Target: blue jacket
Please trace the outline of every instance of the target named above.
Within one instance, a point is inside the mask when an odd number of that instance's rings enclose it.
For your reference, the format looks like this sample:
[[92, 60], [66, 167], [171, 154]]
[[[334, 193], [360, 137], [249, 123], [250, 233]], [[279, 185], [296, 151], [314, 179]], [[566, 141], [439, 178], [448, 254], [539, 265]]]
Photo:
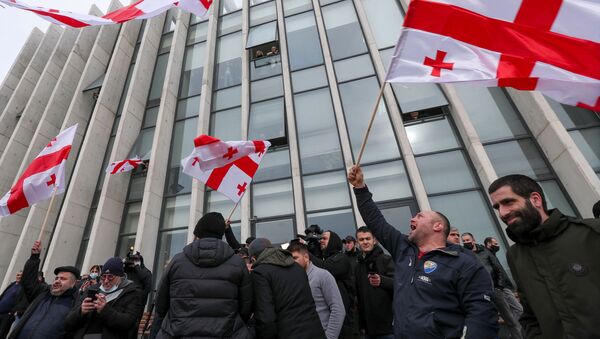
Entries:
[[467, 329], [466, 338], [481, 339], [496, 338], [498, 330], [496, 309], [492, 302], [493, 290], [490, 274], [485, 270], [476, 257], [463, 252], [458, 245], [452, 245], [426, 253], [422, 258], [418, 259], [419, 248], [409, 241], [407, 237], [387, 222], [372, 199], [372, 195], [366, 187], [361, 189], [354, 189], [360, 213], [363, 219], [379, 241], [391, 254], [395, 263], [394, 288], [394, 330], [395, 338], [417, 338], [421, 339], [436, 338], [461, 338], [465, 325]]

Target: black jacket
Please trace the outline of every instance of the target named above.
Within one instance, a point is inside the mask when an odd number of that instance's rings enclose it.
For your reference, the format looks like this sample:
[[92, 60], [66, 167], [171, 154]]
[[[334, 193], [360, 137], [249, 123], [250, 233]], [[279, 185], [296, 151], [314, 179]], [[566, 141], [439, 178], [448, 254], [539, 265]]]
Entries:
[[[367, 253], [364, 258], [361, 254], [358, 258], [358, 265], [356, 269], [355, 276], [358, 305], [360, 325], [360, 328], [365, 330], [365, 333], [370, 336], [379, 336], [393, 334], [393, 317], [392, 304], [393, 306], [394, 264], [393, 260], [390, 255], [385, 254], [379, 246], [375, 246], [372, 252]], [[368, 275], [370, 273], [375, 273], [379, 275], [381, 280], [380, 286], [376, 287], [370, 285]]]
[[119, 293], [115, 299], [108, 302], [101, 313], [94, 312], [83, 315], [81, 313], [81, 304], [87, 295], [84, 295], [69, 313], [65, 320], [65, 327], [70, 331], [74, 333], [73, 338], [80, 339], [84, 337], [93, 327], [101, 331], [102, 339], [124, 339], [128, 338], [129, 332], [136, 326], [139, 313], [142, 306], [141, 304], [142, 292], [136, 287], [134, 283], [125, 279], [114, 293]]
[[27, 298], [30, 303], [19, 322], [7, 337], [11, 339], [18, 338], [22, 331], [29, 331], [28, 338], [38, 338], [42, 339], [55, 338], [71, 338], [73, 334], [64, 327], [64, 319], [77, 301], [78, 291], [75, 287], [68, 290], [59, 296], [53, 296], [50, 292], [50, 286], [42, 282], [38, 282], [38, 274], [40, 262], [39, 254], [32, 254], [25, 264], [22, 275], [21, 282]]
[[181, 253], [175, 255], [166, 269], [157, 293], [156, 308], [158, 315], [164, 318], [158, 337], [191, 337], [214, 338], [249, 338], [249, 333], [245, 323], [250, 317], [252, 309], [252, 283], [245, 264], [226, 243], [214, 238], [202, 238], [186, 246]]
[[508, 262], [518, 287], [524, 312], [520, 319], [527, 338], [553, 339], [576, 338], [600, 338], [600, 327], [598, 323], [600, 312], [600, 220], [596, 219], [583, 220], [565, 216], [555, 209], [550, 211], [549, 219], [542, 224], [523, 234], [516, 234], [509, 226], [506, 233], [516, 243], [509, 248], [507, 255]]
[[126, 267], [125, 271], [127, 275], [127, 279], [133, 282], [136, 287], [142, 292], [142, 306], [145, 307], [150, 293], [152, 289], [152, 275], [151, 271], [144, 266], [143, 259], [141, 265], [138, 265]]
[[473, 252], [480, 261], [484, 267], [490, 274], [492, 278], [493, 284], [495, 288], [502, 289], [506, 287], [509, 288], [510, 286], [508, 285], [510, 282], [501, 264], [495, 255], [489, 250], [483, 246], [475, 243], [476, 250]]
[[256, 333], [258, 339], [322, 339], [326, 338], [318, 316], [306, 273], [293, 259], [290, 253], [281, 249], [267, 248], [259, 256], [253, 267], [252, 277], [255, 300], [255, 309], [254, 318], [256, 322]]
[[395, 338], [417, 338], [421, 339], [438, 338], [461, 338], [463, 331], [463, 327], [467, 327], [466, 339], [494, 339], [498, 334], [497, 312], [492, 302], [493, 290], [491, 278], [474, 255], [463, 252], [459, 245], [452, 245], [426, 253], [422, 258], [418, 260], [419, 248], [408, 240], [407, 236], [388, 224], [372, 199], [372, 195], [366, 188], [354, 189], [359, 210], [363, 219], [378, 240], [392, 254], [395, 264], [394, 307], [394, 330]]

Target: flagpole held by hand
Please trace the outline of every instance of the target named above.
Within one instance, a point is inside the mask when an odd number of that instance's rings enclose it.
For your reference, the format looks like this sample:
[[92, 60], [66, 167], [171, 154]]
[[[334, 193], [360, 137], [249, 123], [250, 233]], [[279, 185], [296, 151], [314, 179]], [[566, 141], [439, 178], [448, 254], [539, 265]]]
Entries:
[[229, 215], [226, 220], [227, 223], [231, 221], [231, 217], [233, 216], [234, 212], [238, 206], [239, 205], [239, 201], [241, 201], [241, 198], [234, 206], [231, 211]]
[[360, 164], [369, 135], [378, 109], [379, 104], [381, 100], [385, 87], [387, 83], [383, 82], [378, 95], [373, 109], [371, 115], [369, 123], [362, 142], [355, 166], [357, 166]]
[[46, 227], [50, 212], [53, 206], [54, 201], [57, 191], [57, 187], [55, 186], [53, 190], [53, 192], [51, 198], [45, 217], [37, 240], [41, 242], [42, 241], [42, 237]]

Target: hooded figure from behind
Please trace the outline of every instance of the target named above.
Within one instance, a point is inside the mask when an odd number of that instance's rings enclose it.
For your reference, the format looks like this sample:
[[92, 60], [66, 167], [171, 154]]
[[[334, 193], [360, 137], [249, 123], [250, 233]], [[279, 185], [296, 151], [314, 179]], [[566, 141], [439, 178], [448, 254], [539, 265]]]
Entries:
[[252, 283], [244, 261], [234, 253], [230, 246], [221, 240], [225, 230], [225, 221], [221, 213], [211, 212], [203, 216], [198, 222], [194, 230], [195, 240], [184, 248], [182, 252], [175, 255], [165, 270], [157, 293], [156, 308], [159, 317], [163, 319], [158, 338], [190, 337], [215, 338], [252, 338], [245, 323], [249, 319], [252, 309]]

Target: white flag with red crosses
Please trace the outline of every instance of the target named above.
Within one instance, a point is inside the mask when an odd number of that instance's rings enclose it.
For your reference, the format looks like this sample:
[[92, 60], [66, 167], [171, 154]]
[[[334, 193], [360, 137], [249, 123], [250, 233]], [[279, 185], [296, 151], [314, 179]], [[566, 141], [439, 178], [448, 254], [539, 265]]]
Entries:
[[180, 162], [184, 173], [201, 181], [211, 188], [222, 193], [235, 203], [239, 201], [249, 186], [258, 168], [261, 161], [271, 144], [267, 141], [256, 140], [250, 141], [223, 141], [207, 135], [201, 135], [194, 140], [195, 147], [191, 154]]
[[135, 158], [112, 162], [108, 165], [105, 171], [106, 173], [113, 174], [128, 172], [138, 168], [139, 166], [143, 165], [143, 161], [139, 157], [135, 157]]
[[55, 188], [57, 194], [65, 192], [65, 170], [68, 156], [70, 152], [77, 127], [77, 124], [63, 131], [49, 142], [47, 146], [37, 156], [26, 169], [8, 193], [5, 194], [0, 200], [0, 216], [7, 216], [36, 203], [47, 199], [51, 197]]
[[600, 112], [600, 1], [558, 0], [412, 0], [410, 4], [389, 70], [386, 81], [407, 83], [420, 82], [471, 82], [484, 86], [511, 87], [522, 90], [537, 90], [559, 102]]

